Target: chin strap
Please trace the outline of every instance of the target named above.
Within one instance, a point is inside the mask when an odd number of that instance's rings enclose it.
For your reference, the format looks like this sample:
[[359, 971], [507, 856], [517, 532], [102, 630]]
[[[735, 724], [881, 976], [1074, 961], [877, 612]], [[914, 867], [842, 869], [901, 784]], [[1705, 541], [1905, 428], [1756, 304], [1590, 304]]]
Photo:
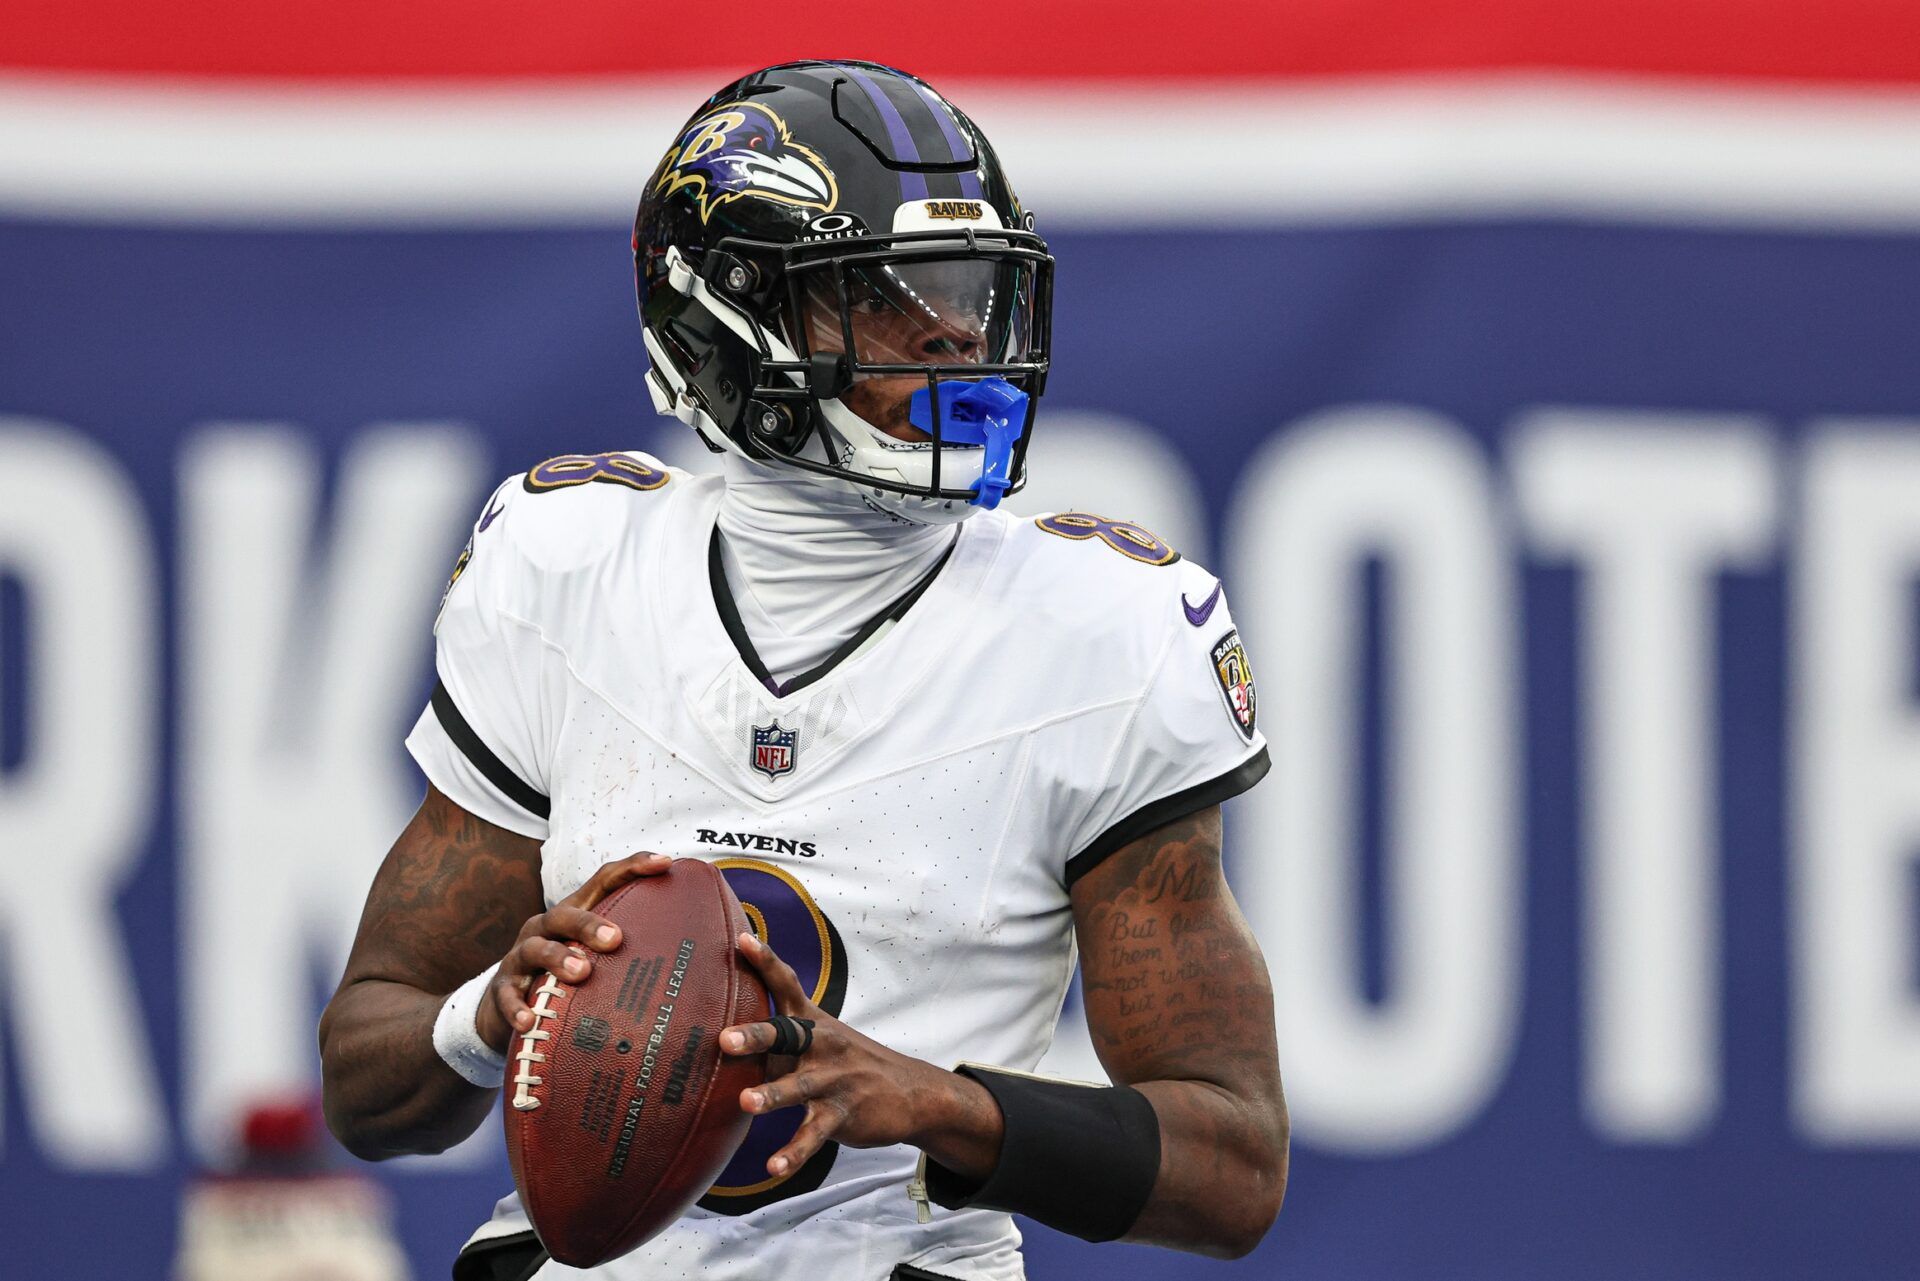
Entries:
[[[969, 503], [985, 509], [994, 509], [1012, 486], [1013, 448], [1026, 429], [1029, 395], [998, 376], [972, 381], [942, 380], [937, 384], [939, 429], [937, 436], [941, 444], [983, 445], [984, 459], [980, 480]], [[912, 394], [909, 406], [909, 422], [919, 429], [934, 435], [935, 401], [929, 389], [920, 389]]]

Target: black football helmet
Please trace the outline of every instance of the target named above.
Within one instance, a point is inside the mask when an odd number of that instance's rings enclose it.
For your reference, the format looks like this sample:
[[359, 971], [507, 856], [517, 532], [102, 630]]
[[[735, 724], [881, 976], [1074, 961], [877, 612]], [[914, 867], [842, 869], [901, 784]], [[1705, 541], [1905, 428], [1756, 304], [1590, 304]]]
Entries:
[[767, 68], [728, 85], [695, 111], [649, 180], [633, 228], [636, 282], [655, 407], [690, 424], [710, 447], [837, 479], [883, 510], [923, 523], [958, 519], [1022, 487], [1034, 408], [1047, 373], [1053, 262], [984, 137], [967, 117], [920, 79], [874, 63], [808, 60]]

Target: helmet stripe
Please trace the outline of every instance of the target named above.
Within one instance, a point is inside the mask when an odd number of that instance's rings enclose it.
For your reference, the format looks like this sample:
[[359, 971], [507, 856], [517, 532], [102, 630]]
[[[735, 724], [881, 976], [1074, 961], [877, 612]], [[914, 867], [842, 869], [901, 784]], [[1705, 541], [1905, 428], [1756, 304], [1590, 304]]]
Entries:
[[[841, 64], [841, 68], [865, 90], [880, 116], [899, 159], [911, 163], [921, 163], [921, 157], [910, 130], [900, 112], [878, 84], [864, 70], [849, 64]], [[902, 169], [899, 174], [903, 202], [928, 198], [929, 194], [925, 175]]]
[[[926, 103], [949, 146], [952, 159], [957, 162], [971, 158], [972, 150], [958, 132], [947, 103], [928, 87], [917, 80], [908, 78], [907, 82]], [[977, 199], [982, 198], [982, 188], [976, 171], [968, 171], [959, 175], [961, 197]]]

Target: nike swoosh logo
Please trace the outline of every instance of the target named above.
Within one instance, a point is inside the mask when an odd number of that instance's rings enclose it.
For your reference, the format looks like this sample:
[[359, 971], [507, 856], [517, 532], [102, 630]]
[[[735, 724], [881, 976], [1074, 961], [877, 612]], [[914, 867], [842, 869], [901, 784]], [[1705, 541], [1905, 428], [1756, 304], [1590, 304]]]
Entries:
[[504, 504], [500, 503], [484, 514], [478, 525], [478, 532], [484, 532], [504, 511]]
[[1183, 592], [1181, 599], [1187, 621], [1196, 628], [1206, 624], [1222, 596], [1223, 584], [1217, 580], [1213, 590], [1200, 605], [1196, 606], [1188, 602]]

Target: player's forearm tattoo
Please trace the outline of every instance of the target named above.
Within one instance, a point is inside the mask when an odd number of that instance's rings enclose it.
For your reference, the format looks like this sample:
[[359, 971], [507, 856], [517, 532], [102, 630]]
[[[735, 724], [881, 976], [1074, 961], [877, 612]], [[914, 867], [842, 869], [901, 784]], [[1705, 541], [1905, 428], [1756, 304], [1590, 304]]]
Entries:
[[1169, 825], [1118, 852], [1086, 876], [1074, 891], [1088, 1023], [1100, 1058], [1115, 1081], [1136, 1085], [1149, 1095], [1162, 1126], [1162, 1160], [1155, 1192], [1129, 1239], [1230, 1254], [1263, 1232], [1285, 1184], [1286, 1121], [1277, 1063], [1270, 980], [1263, 957], [1220, 872], [1220, 813], [1212, 808]]
[[491, 1095], [468, 1086], [441, 1063], [432, 1045], [432, 1021], [444, 995], [503, 956], [528, 917], [542, 909], [538, 842], [483, 822], [432, 790], [374, 878], [343, 979], [320, 1024], [326, 1112], [335, 1132], [355, 1153], [370, 1158], [443, 1148], [470, 1133], [486, 1112]]
[[1220, 1070], [1219, 1056], [1257, 1057], [1270, 1064], [1273, 1056], [1271, 996], [1266, 972], [1246, 925], [1225, 893], [1219, 866], [1219, 825], [1209, 812], [1183, 819], [1116, 854], [1110, 880], [1118, 892], [1084, 912], [1083, 936], [1089, 943], [1083, 990], [1101, 1053], [1113, 1052], [1142, 1079], [1209, 1078]]
[[[371, 886], [355, 947], [355, 962], [364, 962], [364, 971], [443, 995], [501, 957], [525, 921], [542, 905], [536, 842], [486, 823], [434, 791], [430, 795]], [[349, 965], [349, 980], [363, 966]]]

